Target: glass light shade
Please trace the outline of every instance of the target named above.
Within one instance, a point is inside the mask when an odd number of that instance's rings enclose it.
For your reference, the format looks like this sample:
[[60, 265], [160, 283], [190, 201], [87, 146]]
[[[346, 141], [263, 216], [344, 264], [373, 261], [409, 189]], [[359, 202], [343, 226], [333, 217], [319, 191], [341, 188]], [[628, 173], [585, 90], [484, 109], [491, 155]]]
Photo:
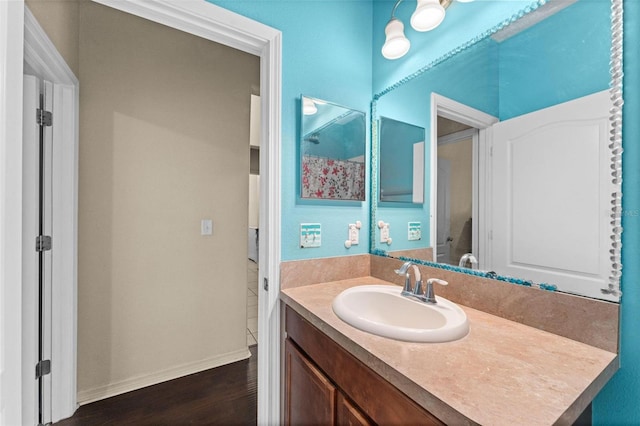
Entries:
[[382, 48], [382, 55], [388, 59], [397, 59], [405, 55], [408, 51], [410, 47], [410, 41], [404, 36], [404, 26], [401, 21], [393, 17], [388, 23], [385, 28], [386, 40]]
[[417, 0], [417, 7], [411, 17], [411, 26], [417, 31], [423, 32], [432, 30], [438, 26], [444, 20], [445, 14], [445, 10], [438, 0]]
[[306, 115], [312, 115], [317, 113], [317, 108], [313, 100], [305, 97], [303, 97], [303, 114]]

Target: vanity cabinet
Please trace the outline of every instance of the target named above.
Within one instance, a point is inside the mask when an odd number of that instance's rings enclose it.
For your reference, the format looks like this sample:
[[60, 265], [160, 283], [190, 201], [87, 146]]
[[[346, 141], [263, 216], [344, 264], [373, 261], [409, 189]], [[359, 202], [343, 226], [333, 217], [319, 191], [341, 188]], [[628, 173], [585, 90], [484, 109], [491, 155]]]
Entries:
[[286, 408], [285, 425], [303, 425], [308, 424], [364, 426], [372, 424], [362, 412], [352, 403], [348, 399], [305, 355], [300, 352], [291, 340], [285, 341], [286, 389], [285, 404]]
[[285, 324], [287, 336], [284, 353], [285, 381], [284, 412], [285, 424], [290, 425], [319, 424], [330, 425], [416, 424], [427, 425], [440, 425], [444, 424], [328, 337], [287, 305], [285, 312]]

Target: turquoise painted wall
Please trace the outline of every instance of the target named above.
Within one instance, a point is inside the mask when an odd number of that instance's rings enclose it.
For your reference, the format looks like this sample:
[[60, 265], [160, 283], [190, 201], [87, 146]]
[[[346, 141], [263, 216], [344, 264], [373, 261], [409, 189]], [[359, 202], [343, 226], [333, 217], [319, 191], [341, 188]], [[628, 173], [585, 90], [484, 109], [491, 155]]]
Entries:
[[640, 2], [636, 0], [624, 0], [624, 66], [623, 149], [623, 210], [622, 261], [623, 265], [622, 284], [620, 355], [621, 368], [594, 401], [593, 410], [593, 420], [595, 425], [636, 425], [640, 424], [640, 330], [639, 324], [640, 306], [640, 174], [640, 119]]
[[496, 25], [505, 21], [534, 4], [534, 0], [511, 0], [507, 1], [485, 0], [476, 0], [470, 3], [461, 3], [454, 1], [447, 10], [445, 19], [439, 27], [431, 31], [422, 33], [414, 31], [409, 24], [410, 16], [415, 8], [415, 1], [405, 1], [400, 4], [395, 15], [405, 24], [405, 34], [411, 43], [411, 48], [408, 54], [397, 60], [387, 60], [379, 53], [385, 40], [384, 28], [390, 17], [394, 2], [393, 0], [373, 0], [373, 93], [379, 93], [403, 78], [435, 60], [445, 55], [454, 48], [474, 40], [478, 35], [484, 33]]
[[[294, 164], [297, 159], [295, 145], [299, 128], [299, 95], [303, 93], [366, 111], [372, 94], [377, 93], [459, 45], [523, 9], [530, 1], [504, 1], [480, 0], [467, 4], [454, 3], [443, 26], [430, 34], [407, 33], [413, 44], [412, 52], [398, 61], [388, 61], [379, 54], [384, 38], [383, 28], [389, 18], [394, 1], [363, 0], [325, 1], [297, 1], [283, 0], [261, 1], [216, 1], [217, 4], [283, 31], [283, 168], [282, 172], [283, 186], [283, 260], [357, 253], [340, 248], [346, 236], [346, 222], [360, 218], [368, 227], [368, 203], [353, 206], [301, 205], [296, 201]], [[640, 425], [640, 363], [637, 359], [640, 349], [640, 331], [637, 318], [640, 311], [640, 228], [640, 147], [640, 5], [639, 0], [625, 0], [624, 57], [625, 79], [623, 182], [624, 200], [623, 269], [622, 284], [624, 293], [621, 306], [621, 368], [594, 401], [593, 417], [595, 425]], [[324, 229], [329, 231], [325, 240], [336, 240], [320, 249], [298, 250], [297, 245], [297, 223], [308, 218], [323, 223]], [[397, 15], [407, 22], [411, 6], [406, 1]], [[366, 232], [362, 232], [358, 253], [366, 251]], [[470, 14], [452, 13], [465, 7]], [[327, 222], [327, 216], [337, 217]]]
[[[282, 55], [282, 124], [281, 158], [282, 188], [281, 198], [282, 230], [282, 260], [292, 260], [369, 253], [369, 202], [301, 200], [298, 179], [298, 140], [300, 133], [300, 96], [304, 95], [328, 101], [367, 113], [367, 142], [369, 138], [369, 117], [372, 77], [371, 71], [372, 5], [371, 0], [328, 1], [308, 0], [240, 1], [212, 0], [216, 4], [282, 31], [283, 48]], [[322, 247], [301, 249], [299, 245], [299, 223], [322, 223]], [[360, 234], [360, 244], [349, 249], [344, 248], [349, 222], [362, 221], [363, 229]]]
[[[599, 0], [582, 0], [500, 44], [500, 64], [499, 71], [500, 79], [499, 118], [504, 120], [607, 89], [610, 82], [609, 63], [611, 40], [609, 20], [610, 12], [610, 2]], [[565, 30], [570, 24], [572, 31]]]

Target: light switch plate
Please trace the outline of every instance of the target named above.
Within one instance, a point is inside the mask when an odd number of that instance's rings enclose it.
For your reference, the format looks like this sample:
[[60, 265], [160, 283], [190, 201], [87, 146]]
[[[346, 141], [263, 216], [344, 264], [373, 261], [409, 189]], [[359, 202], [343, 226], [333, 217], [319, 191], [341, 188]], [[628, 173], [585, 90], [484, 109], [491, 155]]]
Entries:
[[359, 243], [359, 230], [356, 224], [349, 224], [348, 227], [349, 231], [348, 232], [348, 238], [351, 243], [351, 245], [358, 245]]
[[390, 232], [389, 225], [388, 223], [384, 223], [382, 227], [380, 229], [380, 242], [383, 243], [388, 243], [388, 241], [390, 237]]
[[203, 219], [201, 222], [201, 235], [204, 236], [212, 235], [213, 227], [213, 223], [211, 219]]
[[321, 224], [317, 223], [301, 223], [300, 226], [300, 248], [313, 248], [321, 246]]
[[421, 240], [421, 222], [408, 222], [408, 240], [410, 241], [414, 241]]

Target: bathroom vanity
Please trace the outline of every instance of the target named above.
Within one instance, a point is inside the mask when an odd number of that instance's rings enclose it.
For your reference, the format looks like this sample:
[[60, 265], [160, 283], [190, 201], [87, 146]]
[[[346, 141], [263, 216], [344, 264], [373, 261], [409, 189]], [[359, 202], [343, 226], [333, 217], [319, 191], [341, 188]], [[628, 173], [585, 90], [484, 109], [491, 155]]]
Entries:
[[357, 285], [391, 283], [375, 277], [362, 277], [281, 290], [281, 297], [284, 304], [286, 339], [284, 345], [285, 375], [285, 420], [288, 425], [311, 419], [326, 424], [548, 424], [572, 424], [618, 368], [617, 354], [461, 305], [469, 319], [470, 333], [458, 341], [443, 343], [411, 343], [381, 337], [361, 331], [343, 322], [332, 312], [332, 300], [344, 290]]
[[444, 424], [417, 404], [315, 327], [289, 306], [286, 311], [285, 369], [286, 373], [285, 388], [285, 423], [293, 425], [302, 424], [310, 420], [327, 425], [334, 423], [356, 425], [383, 424], [410, 424], [439, 425]]
[[[312, 422], [331, 424], [451, 424], [532, 425], [573, 424], [618, 368], [618, 328], [620, 292], [620, 137], [611, 126], [620, 119], [621, 92], [616, 69], [621, 48], [612, 17], [622, 10], [618, 1], [598, 0], [575, 2], [540, 2], [417, 69], [380, 67], [391, 76], [374, 74], [374, 85], [380, 88], [371, 101], [370, 258], [348, 256], [281, 263], [280, 278], [286, 336], [284, 343], [285, 390], [284, 419], [289, 424]], [[351, 286], [402, 284], [396, 270], [407, 260], [419, 265], [422, 276], [449, 282], [437, 294], [459, 305], [468, 319], [469, 333], [460, 339], [443, 343], [413, 343], [369, 334], [342, 321], [331, 308], [336, 297]], [[353, 306], [362, 307], [380, 324], [379, 312], [401, 312], [410, 321], [421, 316], [359, 299]], [[319, 135], [301, 132], [300, 151], [319, 149]], [[425, 55], [429, 44], [416, 40]], [[473, 269], [463, 268], [470, 255]], [[362, 326], [361, 316], [349, 323]]]
[[285, 424], [302, 424], [311, 419], [322, 424], [332, 424], [334, 420], [338, 424], [377, 424], [404, 423], [432, 425], [442, 424], [439, 420], [422, 408], [311, 324], [291, 308], [287, 306], [286, 315], [285, 367], [286, 371]]

